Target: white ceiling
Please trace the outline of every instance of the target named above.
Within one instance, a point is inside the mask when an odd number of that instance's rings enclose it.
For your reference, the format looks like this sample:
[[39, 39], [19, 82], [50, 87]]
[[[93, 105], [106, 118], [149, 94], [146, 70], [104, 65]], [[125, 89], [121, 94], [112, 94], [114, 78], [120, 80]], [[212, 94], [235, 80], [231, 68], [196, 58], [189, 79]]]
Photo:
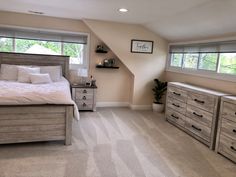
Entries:
[[[28, 13], [29, 10], [37, 11], [41, 11], [45, 13], [45, 15], [50, 16], [78, 19], [86, 18], [87, 19], [93, 19], [113, 21], [129, 23], [141, 24], [170, 41], [181, 41], [201, 39], [213, 37], [219, 37], [231, 35], [236, 35], [236, 0], [36, 0], [0, 0], [0, 10], [9, 11]], [[121, 7], [129, 8], [129, 13], [121, 14], [116, 10]]]

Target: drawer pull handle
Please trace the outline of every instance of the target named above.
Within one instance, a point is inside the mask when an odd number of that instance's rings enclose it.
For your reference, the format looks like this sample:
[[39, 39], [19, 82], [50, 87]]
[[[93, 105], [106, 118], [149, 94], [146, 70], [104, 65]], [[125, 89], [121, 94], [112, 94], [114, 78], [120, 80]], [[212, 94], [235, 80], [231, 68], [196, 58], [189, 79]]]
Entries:
[[176, 107], [180, 107], [180, 106], [174, 103], [171, 104]]
[[193, 128], [198, 131], [201, 131], [201, 129], [196, 127], [197, 126], [192, 125], [192, 129]]
[[195, 112], [193, 112], [193, 116], [194, 115], [198, 117], [201, 117], [202, 119], [203, 115], [200, 115]]
[[236, 151], [236, 150], [232, 145], [230, 148], [235, 151]]
[[233, 132], [236, 133], [236, 129], [233, 129]]
[[178, 119], [180, 118], [172, 114], [171, 115], [172, 117], [176, 119]]
[[179, 93], [174, 92], [172, 93], [178, 96], [181, 96], [181, 94]]
[[83, 103], [83, 107], [86, 107], [86, 105], [87, 104]]
[[83, 96], [83, 100], [86, 100], [86, 96]]
[[194, 101], [199, 103], [204, 104], [206, 102], [196, 99], [194, 99]]
[[83, 90], [83, 93], [87, 93], [87, 90]]

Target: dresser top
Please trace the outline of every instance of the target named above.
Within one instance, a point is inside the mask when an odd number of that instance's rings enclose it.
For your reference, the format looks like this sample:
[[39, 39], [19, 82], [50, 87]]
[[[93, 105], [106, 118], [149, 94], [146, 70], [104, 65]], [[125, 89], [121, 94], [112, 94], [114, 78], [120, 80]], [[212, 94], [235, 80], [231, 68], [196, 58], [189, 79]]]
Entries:
[[230, 96], [223, 96], [222, 99], [224, 101], [230, 102], [236, 104], [236, 96], [232, 96], [234, 95]]
[[221, 92], [205, 88], [198, 86], [196, 86], [184, 83], [178, 82], [168, 82], [168, 86], [169, 85], [182, 88], [184, 87], [185, 90], [189, 90], [188, 89], [191, 91], [196, 90], [194, 91], [202, 92], [217, 96], [221, 96], [230, 95], [222, 92]]

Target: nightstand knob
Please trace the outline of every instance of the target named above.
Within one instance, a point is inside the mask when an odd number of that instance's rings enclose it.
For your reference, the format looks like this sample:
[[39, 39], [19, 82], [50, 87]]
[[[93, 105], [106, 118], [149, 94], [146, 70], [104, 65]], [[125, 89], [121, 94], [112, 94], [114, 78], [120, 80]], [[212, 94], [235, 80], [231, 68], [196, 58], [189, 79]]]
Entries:
[[83, 107], [86, 107], [86, 105], [87, 104], [83, 103]]
[[83, 100], [86, 100], [86, 96], [83, 96]]
[[83, 93], [87, 93], [87, 90], [83, 90]]

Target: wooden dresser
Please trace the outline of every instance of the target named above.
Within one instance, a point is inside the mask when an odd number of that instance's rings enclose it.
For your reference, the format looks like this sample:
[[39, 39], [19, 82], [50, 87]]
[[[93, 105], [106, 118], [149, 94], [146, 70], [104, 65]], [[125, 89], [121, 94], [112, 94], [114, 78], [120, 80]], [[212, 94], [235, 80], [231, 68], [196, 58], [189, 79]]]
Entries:
[[221, 101], [221, 105], [219, 123], [217, 137], [216, 148], [216, 152], [220, 153], [221, 154], [230, 159], [236, 163], [236, 96], [224, 96]]
[[226, 94], [219, 92], [195, 86], [182, 83], [174, 82], [168, 82], [167, 97], [166, 111], [165, 116], [168, 121], [186, 132], [203, 143], [207, 145], [210, 149], [214, 149], [215, 146], [216, 132], [218, 117], [218, 112], [220, 100], [221, 95], [222, 96]]
[[71, 85], [72, 89], [72, 99], [74, 100], [77, 105], [79, 110], [89, 110], [96, 111], [96, 91], [97, 87], [96, 86], [90, 87], [92, 86], [78, 85]]

